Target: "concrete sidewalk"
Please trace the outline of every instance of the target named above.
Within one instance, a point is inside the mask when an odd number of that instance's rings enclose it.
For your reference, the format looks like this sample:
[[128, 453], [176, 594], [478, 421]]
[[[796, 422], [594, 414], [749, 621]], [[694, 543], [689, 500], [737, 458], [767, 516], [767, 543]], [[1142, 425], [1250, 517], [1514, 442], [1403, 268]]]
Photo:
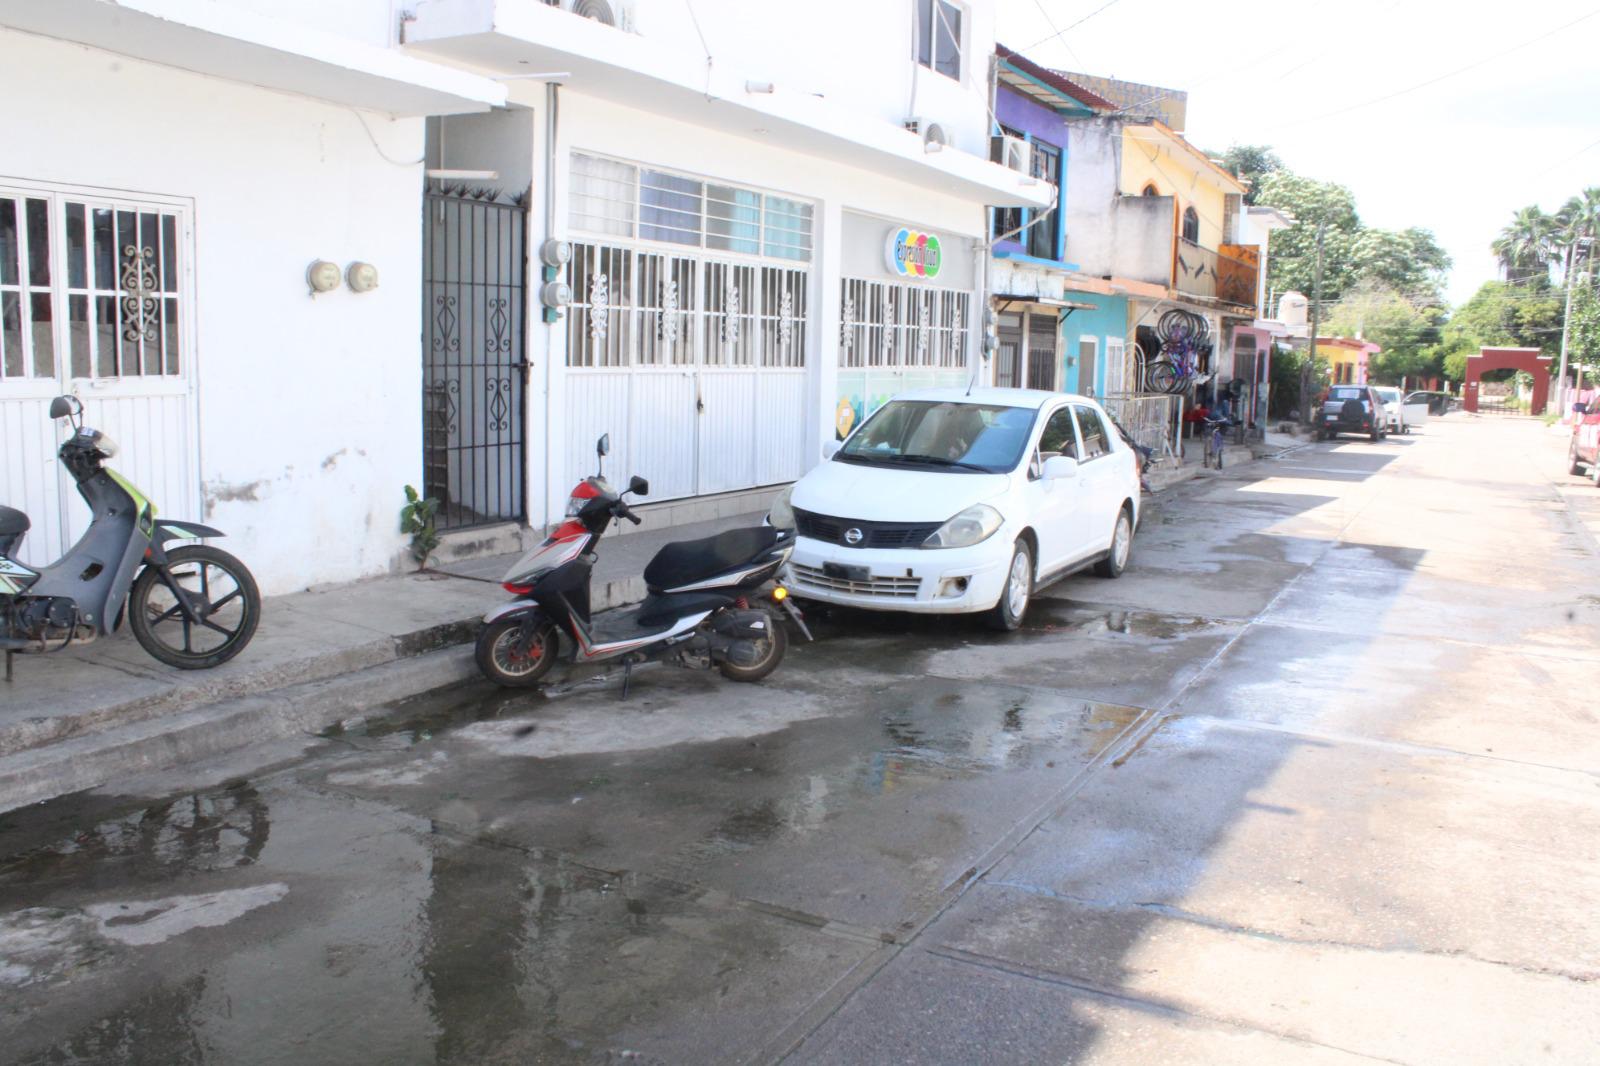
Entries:
[[[471, 680], [477, 676], [470, 647], [483, 612], [507, 596], [498, 585], [515, 554], [450, 564], [445, 570], [391, 576], [265, 600], [259, 631], [241, 657], [213, 671], [185, 672], [171, 669], [149, 657], [127, 632], [58, 654], [17, 656], [15, 681], [0, 684], [0, 811], [237, 749], [256, 742], [318, 732], [391, 701]], [[604, 538], [594, 573], [594, 611], [644, 598], [643, 567], [663, 544], [761, 522], [760, 512]]]

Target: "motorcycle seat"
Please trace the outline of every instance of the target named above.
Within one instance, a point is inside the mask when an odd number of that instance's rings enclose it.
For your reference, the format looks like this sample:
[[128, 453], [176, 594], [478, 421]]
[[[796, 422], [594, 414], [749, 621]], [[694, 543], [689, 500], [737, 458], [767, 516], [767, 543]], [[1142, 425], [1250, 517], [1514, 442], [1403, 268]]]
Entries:
[[29, 517], [22, 511], [2, 505], [0, 505], [0, 537], [22, 534], [30, 531], [31, 525]]
[[708, 538], [670, 543], [662, 548], [645, 568], [643, 575], [649, 588], [654, 593], [704, 581], [752, 562], [772, 548], [781, 539], [782, 533], [775, 528], [763, 526], [730, 530]]

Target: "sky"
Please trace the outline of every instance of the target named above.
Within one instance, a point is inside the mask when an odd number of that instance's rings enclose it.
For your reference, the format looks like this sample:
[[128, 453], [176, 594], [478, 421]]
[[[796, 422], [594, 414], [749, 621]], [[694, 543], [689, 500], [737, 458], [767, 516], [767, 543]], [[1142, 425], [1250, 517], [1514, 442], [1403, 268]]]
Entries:
[[1236, 144], [1269, 144], [1294, 172], [1351, 188], [1364, 224], [1391, 229], [1430, 228], [1453, 259], [1446, 297], [1458, 304], [1498, 272], [1488, 245], [1520, 207], [1534, 203], [1551, 212], [1585, 186], [1600, 186], [1600, 1], [1530, 0], [1498, 5], [1478, 0], [1234, 0], [1226, 5], [1174, 0], [998, 0], [998, 40], [1047, 66], [1188, 90], [1188, 140], [1211, 152]]

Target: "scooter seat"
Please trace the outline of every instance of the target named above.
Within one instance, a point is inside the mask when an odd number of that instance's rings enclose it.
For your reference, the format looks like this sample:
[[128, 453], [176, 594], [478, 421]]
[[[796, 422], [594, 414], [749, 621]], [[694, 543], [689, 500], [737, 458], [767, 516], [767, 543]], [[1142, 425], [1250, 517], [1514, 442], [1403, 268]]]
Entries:
[[0, 537], [22, 534], [28, 532], [31, 527], [30, 518], [22, 511], [2, 505], [0, 505]]
[[643, 577], [652, 593], [677, 588], [706, 580], [754, 561], [778, 542], [782, 534], [775, 528], [763, 526], [731, 530], [708, 538], [671, 543], [663, 547], [645, 568]]

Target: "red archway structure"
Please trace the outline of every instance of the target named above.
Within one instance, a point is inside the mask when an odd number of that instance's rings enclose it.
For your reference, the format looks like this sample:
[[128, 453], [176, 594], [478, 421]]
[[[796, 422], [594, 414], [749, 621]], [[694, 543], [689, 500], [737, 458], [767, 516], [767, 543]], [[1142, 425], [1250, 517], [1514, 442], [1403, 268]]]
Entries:
[[1483, 347], [1477, 355], [1469, 356], [1463, 387], [1463, 408], [1469, 412], [1477, 412], [1481, 373], [1498, 369], [1514, 369], [1529, 372], [1533, 378], [1530, 414], [1541, 415], [1546, 408], [1550, 383], [1550, 356], [1540, 354], [1539, 348], [1517, 348]]

